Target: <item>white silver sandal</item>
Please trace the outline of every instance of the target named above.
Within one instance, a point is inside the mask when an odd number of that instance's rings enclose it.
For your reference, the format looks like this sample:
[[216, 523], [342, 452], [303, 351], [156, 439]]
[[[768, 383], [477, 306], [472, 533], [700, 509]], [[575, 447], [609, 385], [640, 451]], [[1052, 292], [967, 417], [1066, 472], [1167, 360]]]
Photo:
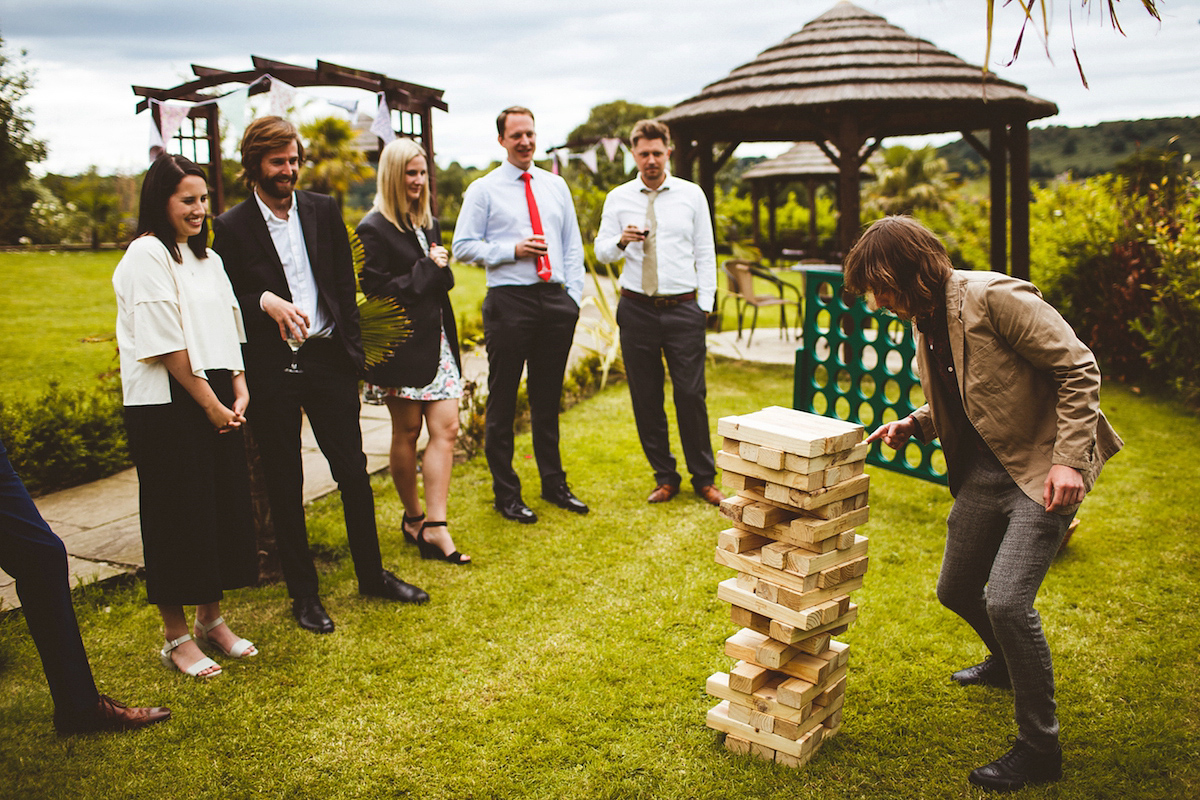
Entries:
[[[257, 655], [257, 649], [253, 643], [243, 638], [239, 638], [227, 652], [223, 647], [209, 637], [209, 633], [216, 627], [224, 622], [223, 616], [219, 616], [206, 626], [197, 619], [194, 630], [196, 641], [210, 644], [226, 655], [237, 658], [250, 657]], [[252, 648], [254, 652], [247, 653]]]
[[[192, 677], [209, 678], [221, 674], [221, 666], [210, 658], [204, 657], [186, 668], [179, 667], [173, 660], [170, 655], [174, 649], [192, 639], [191, 634], [186, 634], [176, 639], [167, 641], [165, 646], [160, 652], [160, 657], [164, 666], [173, 669], [178, 670]], [[216, 666], [216, 670], [205, 675], [199, 675], [203, 671]]]

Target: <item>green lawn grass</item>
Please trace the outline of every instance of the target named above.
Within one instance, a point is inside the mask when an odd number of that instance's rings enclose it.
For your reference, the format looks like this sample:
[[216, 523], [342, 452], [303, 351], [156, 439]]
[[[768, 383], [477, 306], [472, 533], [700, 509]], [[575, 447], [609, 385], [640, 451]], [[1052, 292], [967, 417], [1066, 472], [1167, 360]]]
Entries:
[[[532, 527], [505, 522], [490, 509], [490, 478], [483, 458], [457, 466], [449, 512], [457, 544], [476, 561], [467, 569], [421, 560], [399, 533], [400, 506], [384, 475], [374, 478], [385, 564], [433, 595], [425, 607], [401, 607], [358, 598], [335, 497], [310, 509], [311, 537], [325, 555], [321, 590], [338, 631], [318, 638], [293, 624], [281, 584], [231, 592], [224, 609], [236, 630], [259, 643], [261, 655], [244, 663], [222, 658], [227, 673], [207, 684], [167, 671], [157, 662], [158, 622], [141, 586], [81, 591], [76, 608], [101, 689], [128, 701], [169, 704], [176, 718], [147, 732], [57, 741], [50, 726], [51, 705], [35, 652], [19, 615], [0, 622], [0, 797], [117, 797], [478, 798], [921, 798], [984, 797], [966, 783], [966, 772], [1004, 752], [1013, 729], [1011, 694], [950, 685], [949, 672], [981, 658], [984, 650], [965, 624], [937, 604], [934, 591], [950, 498], [944, 488], [872, 468], [871, 567], [856, 600], [860, 619], [841, 639], [852, 645], [843, 730], [799, 771], [728, 753], [705, 725], [705, 678], [732, 665], [720, 649], [734, 628], [715, 586], [733, 573], [712, 562], [719, 514], [686, 491], [665, 506], [644, 503], [653, 482], [636, 440], [626, 386], [613, 386], [562, 415], [563, 450], [571, 486], [594, 510], [581, 518], [540, 501], [529, 435], [518, 436], [516, 463], [540, 522]], [[1200, 795], [1197, 578], [1200, 573], [1200, 514], [1191, 500], [1200, 422], [1169, 404], [1106, 386], [1104, 407], [1129, 446], [1111, 462], [1082, 512], [1079, 533], [1047, 578], [1038, 603], [1056, 662], [1067, 779], [1021, 795], [1036, 798], [1182, 798]], [[715, 418], [790, 401], [791, 370], [721, 361], [709, 368], [709, 410]]]
[[[119, 369], [115, 341], [86, 341], [111, 337], [115, 332], [116, 304], [111, 282], [112, 273], [121, 257], [122, 251], [76, 252], [0, 253], [0, 342], [0, 398], [29, 399], [39, 396], [52, 379], [66, 387], [93, 388], [99, 375]], [[484, 270], [456, 264], [456, 286], [452, 294], [456, 315], [478, 316], [486, 288]]]
[[110, 277], [122, 254], [118, 251], [76, 252], [0, 253], [0, 342], [0, 398], [30, 398], [38, 396], [52, 379], [67, 387], [93, 388], [99, 375], [119, 368], [115, 341], [85, 341], [110, 337], [115, 333], [116, 306]]

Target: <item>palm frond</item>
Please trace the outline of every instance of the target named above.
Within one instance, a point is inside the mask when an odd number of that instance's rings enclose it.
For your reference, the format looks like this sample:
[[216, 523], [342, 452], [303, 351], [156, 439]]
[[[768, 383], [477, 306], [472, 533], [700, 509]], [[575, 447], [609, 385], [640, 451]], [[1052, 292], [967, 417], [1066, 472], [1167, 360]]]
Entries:
[[365, 259], [365, 252], [361, 241], [353, 227], [347, 225], [357, 292], [357, 302], [360, 318], [360, 327], [365, 366], [371, 367], [381, 363], [394, 353], [395, 349], [411, 335], [411, 322], [400, 305], [390, 298], [368, 297], [363, 293], [359, 279]]

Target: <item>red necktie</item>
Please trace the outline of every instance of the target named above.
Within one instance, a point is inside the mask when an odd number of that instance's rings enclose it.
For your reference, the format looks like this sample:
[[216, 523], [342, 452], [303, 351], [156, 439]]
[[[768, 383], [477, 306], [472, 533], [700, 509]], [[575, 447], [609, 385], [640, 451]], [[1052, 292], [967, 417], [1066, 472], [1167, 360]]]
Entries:
[[[539, 213], [531, 184], [532, 176], [526, 171], [521, 173], [521, 178], [524, 182], [527, 202], [534, 235], [543, 235], [544, 233]], [[540, 255], [537, 260], [537, 274], [542, 281], [550, 281], [552, 274], [551, 265], [547, 255]]]

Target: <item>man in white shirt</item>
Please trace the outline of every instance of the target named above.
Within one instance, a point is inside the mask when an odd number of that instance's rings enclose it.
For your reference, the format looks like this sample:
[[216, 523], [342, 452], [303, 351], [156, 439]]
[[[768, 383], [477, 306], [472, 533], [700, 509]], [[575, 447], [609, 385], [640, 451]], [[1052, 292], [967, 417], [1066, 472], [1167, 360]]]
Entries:
[[[303, 410], [340, 490], [348, 541], [361, 594], [404, 602], [425, 603], [429, 595], [383, 569], [374, 514], [374, 501], [362, 448], [358, 378], [363, 362], [353, 264], [347, 232], [335, 200], [325, 195], [295, 189], [304, 152], [294, 126], [277, 116], [257, 118], [247, 127], [241, 143], [243, 174], [252, 196], [215, 219], [213, 249], [220, 254], [242, 310], [247, 336], [244, 352], [247, 379], [254, 401], [247, 415], [260, 456], [281, 565], [298, 625], [315, 633], [333, 633], [334, 625], [318, 596], [318, 577], [308, 543], [302, 495], [303, 479], [300, 435]], [[293, 354], [287, 340], [303, 342], [295, 356], [300, 372], [292, 371]]]
[[533, 114], [529, 109], [515, 106], [502, 111], [497, 120], [498, 140], [508, 153], [505, 163], [466, 188], [453, 239], [453, 253], [458, 260], [486, 266], [488, 291], [483, 304], [483, 320], [489, 368], [486, 408], [485, 452], [493, 478], [494, 506], [505, 518], [526, 524], [537, 522], [537, 514], [522, 501], [520, 479], [512, 466], [516, 401], [522, 371], [526, 369], [534, 452], [539, 470], [543, 499], [568, 511], [585, 515], [590, 509], [569, 490], [559, 451], [559, 409], [563, 378], [582, 299], [584, 273], [582, 241], [570, 192], [562, 178], [532, 165], [537, 145]]
[[672, 150], [668, 126], [653, 120], [641, 120], [631, 132], [632, 152], [640, 174], [637, 178], [612, 190], [606, 199], [594, 251], [599, 262], [612, 263], [624, 258], [617, 315], [623, 356], [638, 433], [657, 483], [647, 502], [662, 503], [677, 495], [682, 481], [670, 448], [664, 401], [664, 356], [670, 373], [683, 452], [696, 494], [715, 506], [725, 498], [714, 483], [716, 473], [708, 420], [705, 374], [707, 313], [713, 309], [716, 286], [716, 267], [713, 229], [706, 197], [698, 186], [666, 172]]

